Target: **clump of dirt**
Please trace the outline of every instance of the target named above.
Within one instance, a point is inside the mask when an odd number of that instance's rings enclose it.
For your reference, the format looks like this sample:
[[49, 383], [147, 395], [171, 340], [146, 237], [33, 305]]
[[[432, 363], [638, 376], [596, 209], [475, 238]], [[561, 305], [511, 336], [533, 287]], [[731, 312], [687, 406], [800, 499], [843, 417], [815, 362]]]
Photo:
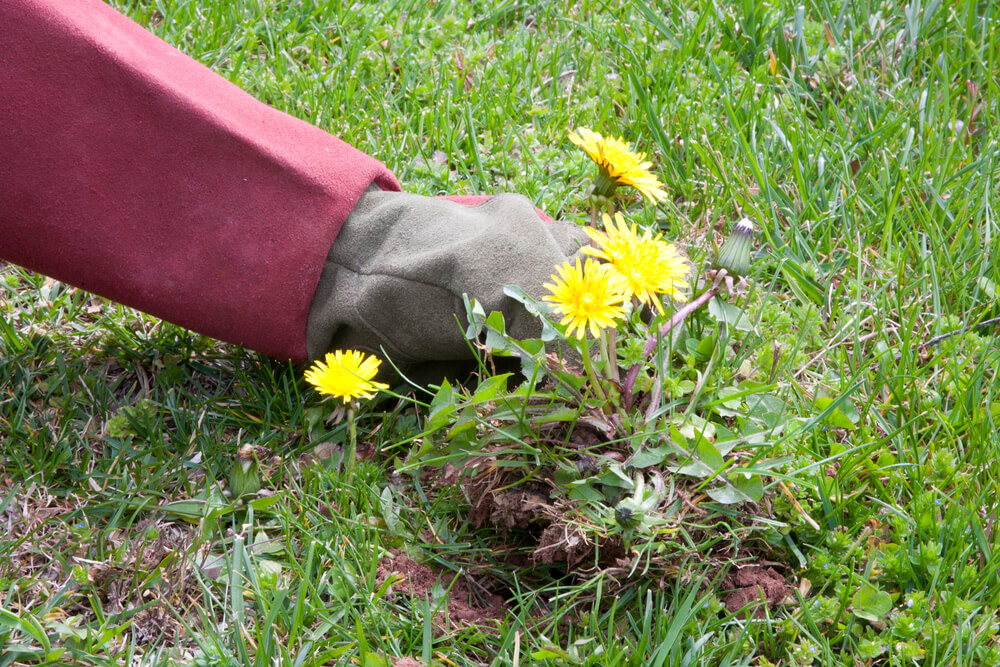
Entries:
[[593, 553], [595, 547], [587, 538], [580, 527], [563, 521], [557, 521], [550, 524], [543, 530], [532, 556], [534, 562], [550, 565], [559, 562], [564, 562], [572, 569]]
[[397, 659], [393, 664], [393, 667], [424, 667], [424, 663], [411, 657], [405, 657]]
[[447, 591], [447, 608], [436, 613], [433, 619], [439, 631], [456, 628], [465, 625], [485, 625], [502, 619], [506, 611], [503, 599], [477, 585], [477, 595], [473, 596], [467, 580], [459, 578], [458, 575], [438, 574], [426, 565], [418, 563], [398, 550], [390, 550], [391, 558], [382, 559], [377, 566], [376, 581], [380, 585], [387, 581], [392, 581], [393, 593], [404, 593], [412, 599], [421, 600], [428, 599], [438, 584]]
[[[439, 467], [429, 466], [420, 472], [424, 485], [442, 493], [458, 493], [462, 510], [470, 525], [484, 530], [484, 538], [496, 545], [486, 562], [476, 560], [475, 567], [515, 569], [527, 576], [535, 568], [541, 577], [554, 571], [581, 581], [601, 575], [613, 586], [628, 586], [639, 573], [665, 588], [679, 576], [684, 565], [694, 557], [717, 571], [740, 567], [715, 586], [730, 613], [763, 599], [772, 607], [786, 599], [788, 587], [782, 575], [768, 567], [738, 565], [758, 562], [761, 556], [742, 539], [759, 529], [754, 515], [770, 515], [765, 501], [726, 522], [735, 530], [720, 534], [710, 519], [715, 507], [709, 496], [697, 488], [699, 482], [652, 467], [629, 473], [641, 476], [660, 496], [639, 513], [642, 524], [631, 525], [619, 518], [614, 508], [631, 492], [603, 480], [611, 464], [623, 464], [632, 454], [628, 440], [613, 437], [615, 426], [601, 421], [602, 416], [588, 413], [571, 425], [563, 423], [542, 424], [530, 435], [519, 435], [521, 444], [554, 447], [564, 466], [538, 465], [546, 459], [526, 461], [522, 450], [504, 439], [485, 437], [481, 450]], [[589, 490], [605, 494], [592, 501], [570, 496], [558, 479], [572, 469], [575, 465], [580, 482], [590, 482]], [[690, 547], [697, 544], [712, 544], [708, 552]], [[504, 590], [504, 584], [497, 580], [496, 590]], [[687, 539], [673, 539], [681, 531]]]
[[493, 490], [479, 494], [470, 511], [470, 519], [474, 525], [478, 527], [488, 524], [506, 531], [515, 528], [528, 528], [544, 521], [550, 509], [549, 496], [541, 490], [523, 486], [511, 489]]
[[[784, 577], [770, 567], [766, 568], [759, 566], [749, 566], [732, 571], [724, 578], [721, 588], [730, 591], [721, 600], [731, 614], [755, 602], [763, 602], [772, 609], [785, 600], [789, 593], [789, 588]], [[754, 612], [755, 617], [764, 617], [764, 608], [761, 604]]]

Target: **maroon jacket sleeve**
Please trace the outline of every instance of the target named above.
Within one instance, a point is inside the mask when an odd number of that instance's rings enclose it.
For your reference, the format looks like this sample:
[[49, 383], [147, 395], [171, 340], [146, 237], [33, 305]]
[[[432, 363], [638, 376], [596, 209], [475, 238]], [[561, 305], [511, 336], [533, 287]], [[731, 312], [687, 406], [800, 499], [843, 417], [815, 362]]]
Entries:
[[0, 0], [0, 257], [205, 334], [285, 359], [304, 360], [306, 324], [310, 303], [330, 246], [357, 200], [372, 182], [386, 191], [400, 188], [384, 165], [325, 132], [263, 104], [97, 0]]

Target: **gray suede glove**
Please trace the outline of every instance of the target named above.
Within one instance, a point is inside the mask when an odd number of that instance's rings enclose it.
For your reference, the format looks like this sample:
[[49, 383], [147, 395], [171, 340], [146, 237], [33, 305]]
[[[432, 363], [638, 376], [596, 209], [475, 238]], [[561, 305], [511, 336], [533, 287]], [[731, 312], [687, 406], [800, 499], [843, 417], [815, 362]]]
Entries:
[[474, 207], [436, 198], [369, 188], [351, 213], [329, 252], [310, 310], [306, 339], [309, 358], [318, 358], [331, 349], [357, 349], [387, 357], [404, 372], [430, 378], [457, 373], [461, 367], [471, 368], [472, 353], [464, 334], [466, 322], [463, 293], [479, 301], [487, 312], [502, 311], [510, 334], [519, 338], [538, 337], [541, 325], [519, 303], [503, 294], [505, 285], [515, 284], [537, 299], [557, 266], [574, 254], [588, 239], [581, 227], [568, 223], [542, 220], [527, 197], [501, 193]]

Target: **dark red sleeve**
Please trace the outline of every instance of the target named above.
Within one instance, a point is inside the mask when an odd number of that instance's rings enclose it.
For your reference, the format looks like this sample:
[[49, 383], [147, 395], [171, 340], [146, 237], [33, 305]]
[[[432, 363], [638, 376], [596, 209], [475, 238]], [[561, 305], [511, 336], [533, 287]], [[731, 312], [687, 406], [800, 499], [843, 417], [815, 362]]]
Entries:
[[400, 188], [384, 165], [325, 132], [263, 104], [97, 0], [0, 0], [0, 257], [208, 335], [246, 346], [278, 358], [305, 360], [305, 327], [311, 300], [332, 241], [363, 191], [373, 182], [386, 191]]

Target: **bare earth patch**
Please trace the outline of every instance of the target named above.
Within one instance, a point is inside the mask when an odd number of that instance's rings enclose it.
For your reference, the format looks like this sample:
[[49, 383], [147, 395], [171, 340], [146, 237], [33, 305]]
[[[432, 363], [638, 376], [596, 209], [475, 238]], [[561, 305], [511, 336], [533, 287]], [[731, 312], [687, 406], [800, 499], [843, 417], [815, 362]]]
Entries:
[[395, 548], [390, 553], [392, 557], [382, 559], [377, 566], [376, 579], [378, 585], [391, 580], [395, 592], [405, 594], [414, 600], [422, 600], [430, 598], [436, 585], [440, 584], [447, 592], [447, 608], [435, 613], [435, 622], [439, 630], [467, 625], [484, 625], [502, 618], [506, 610], [502, 597], [480, 589], [473, 595], [467, 582], [457, 575], [437, 574], [426, 565], [418, 563]]
[[[770, 567], [766, 568], [759, 566], [750, 566], [731, 571], [723, 581], [721, 589], [731, 591], [723, 596], [723, 602], [730, 613], [734, 613], [746, 606], [758, 602], [764, 602], [772, 609], [783, 601], [789, 593], [789, 588], [784, 577]], [[764, 611], [762, 606], [758, 606], [755, 612], [755, 617], [763, 617]]]

